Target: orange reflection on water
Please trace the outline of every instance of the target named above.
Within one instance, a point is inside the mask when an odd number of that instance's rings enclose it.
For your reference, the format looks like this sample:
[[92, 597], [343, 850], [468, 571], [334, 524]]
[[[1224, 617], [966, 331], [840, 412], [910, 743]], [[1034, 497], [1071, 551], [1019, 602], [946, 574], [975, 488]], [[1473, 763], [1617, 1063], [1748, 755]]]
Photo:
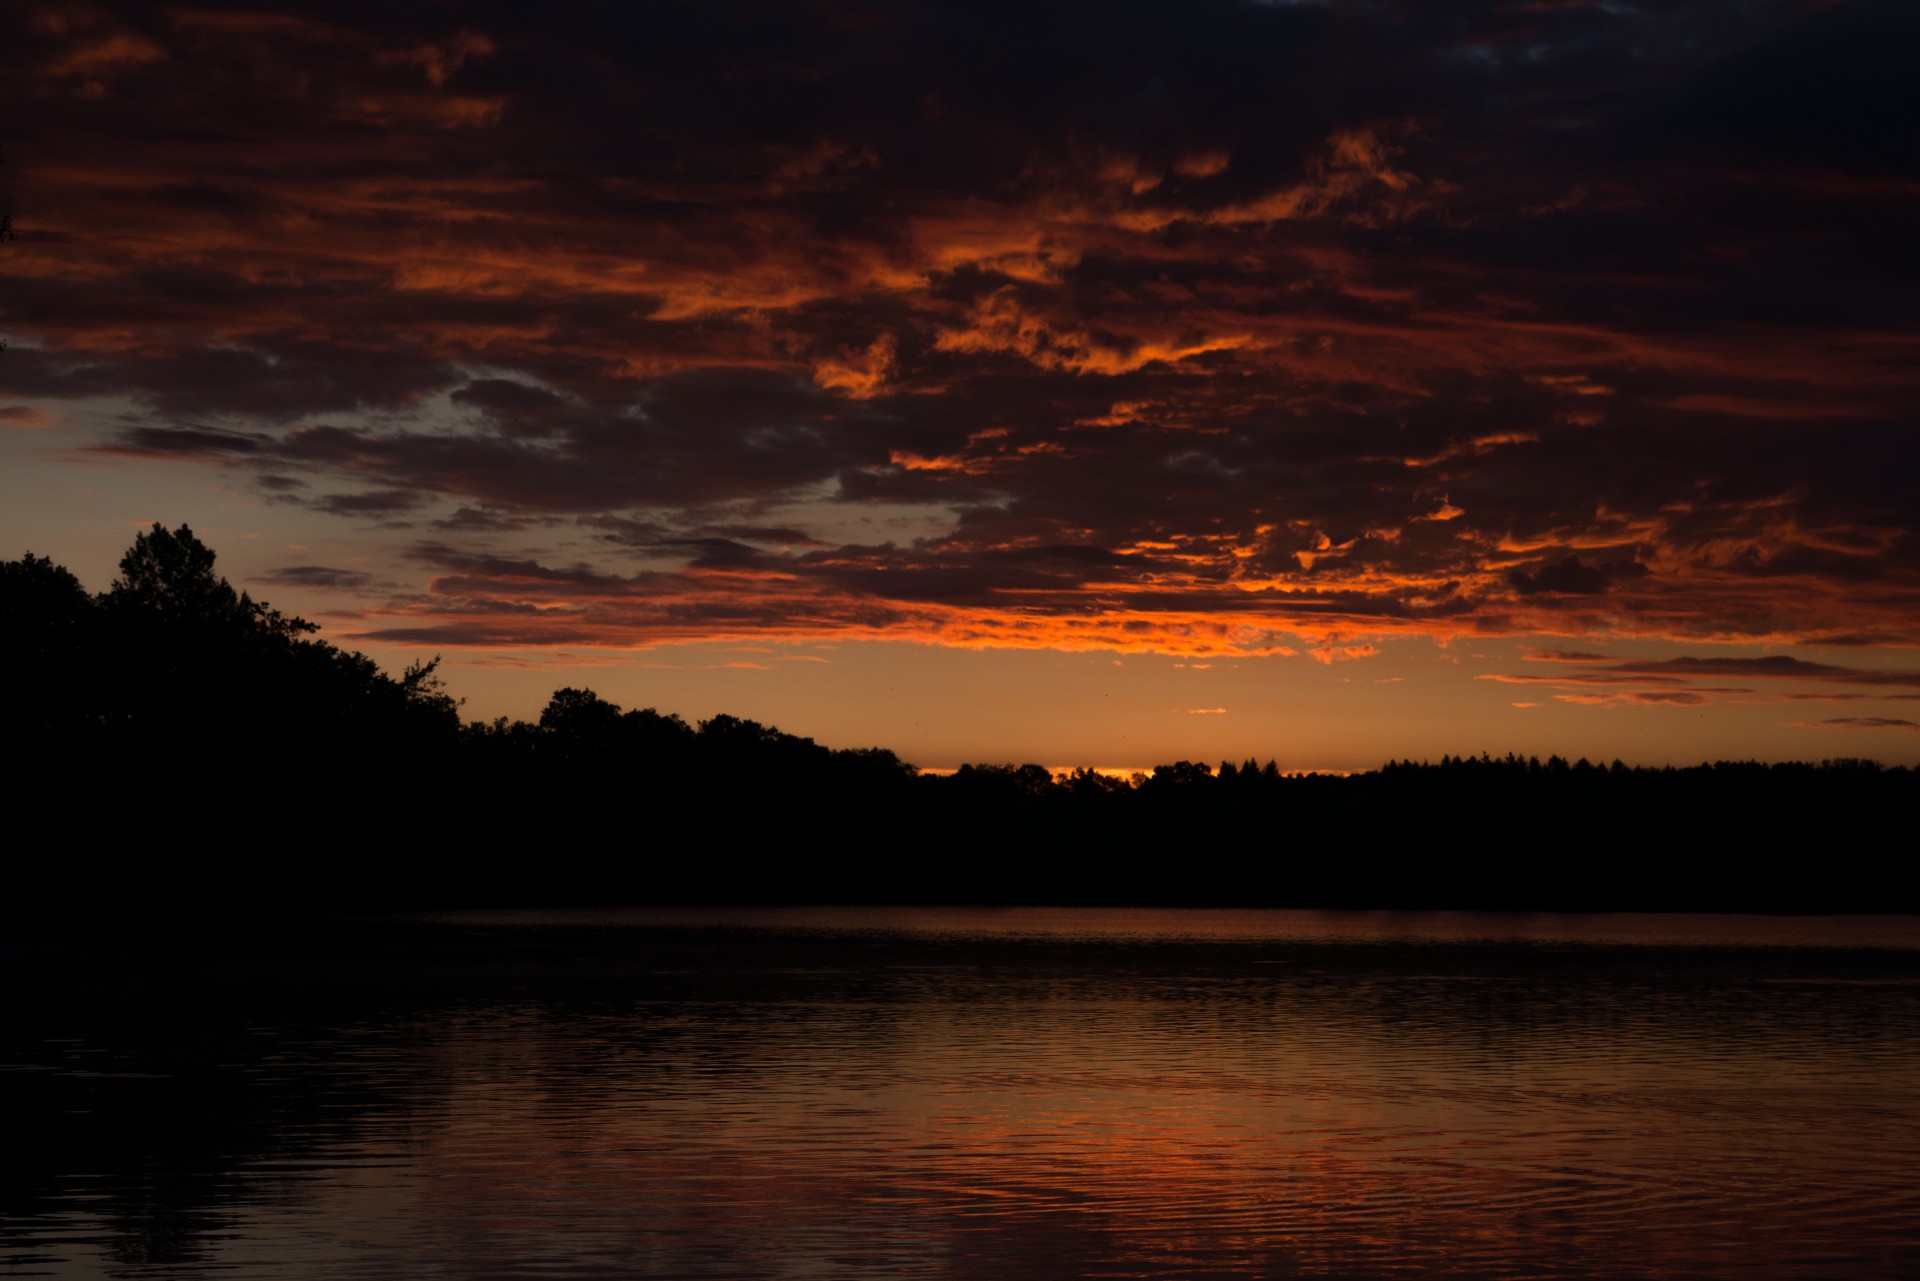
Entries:
[[[1205, 950], [1158, 969], [1123, 949], [1090, 964], [1058, 956], [1017, 969], [969, 952], [993, 934], [1071, 950], [1100, 913], [959, 913], [920, 918], [947, 958], [879, 978], [797, 957], [788, 998], [657, 1000], [568, 1019], [531, 1007], [465, 1024], [438, 1043], [447, 1092], [415, 1139], [426, 1209], [452, 1233], [588, 1235], [628, 1258], [690, 1250], [731, 1266], [923, 1268], [960, 1275], [1049, 1276], [1067, 1258], [1081, 1275], [1528, 1275], [1631, 1259], [1622, 1276], [1740, 1275], [1763, 1237], [1806, 1252], [1844, 1248], [1850, 1217], [1910, 1213], [1904, 1177], [1865, 1158], [1920, 1133], [1920, 1117], [1829, 1091], [1839, 1044], [1880, 1088], [1920, 1097], [1914, 1063], [1860, 1026], [1825, 1044], [1757, 1012], [1745, 993], [1636, 983], [1591, 989], [1434, 953], [1425, 969], [1288, 952], [1222, 968]], [[1104, 914], [1128, 938], [1209, 950], [1258, 937], [1261, 914]], [[1427, 928], [1470, 939], [1496, 919], [1326, 915], [1296, 925], [1365, 948]], [[825, 912], [734, 915], [734, 928], [835, 928]], [[1671, 938], [1677, 926], [1652, 919], [1598, 925], [1613, 937]], [[1517, 923], [1521, 936], [1564, 937], [1593, 927], [1538, 918]], [[888, 915], [858, 914], [866, 929], [887, 928]]]

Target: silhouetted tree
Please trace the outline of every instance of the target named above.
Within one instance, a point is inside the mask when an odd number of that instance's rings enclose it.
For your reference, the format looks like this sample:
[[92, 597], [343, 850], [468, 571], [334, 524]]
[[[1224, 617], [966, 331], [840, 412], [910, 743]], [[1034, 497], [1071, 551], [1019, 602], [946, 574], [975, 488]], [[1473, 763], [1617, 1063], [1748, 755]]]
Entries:
[[0, 645], [11, 660], [31, 664], [53, 656], [56, 650], [72, 644], [73, 635], [93, 613], [94, 603], [77, 578], [68, 570], [30, 552], [17, 561], [0, 562]]
[[556, 691], [539, 717], [539, 727], [550, 734], [566, 755], [585, 755], [604, 752], [613, 747], [621, 719], [621, 707], [600, 697], [591, 690], [568, 687]]
[[49, 747], [48, 735], [67, 744], [96, 723], [100, 685], [96, 662], [99, 627], [97, 604], [70, 571], [30, 552], [18, 561], [0, 562], [0, 671], [7, 683], [7, 711], [18, 726], [38, 736], [41, 751]]
[[[211, 753], [217, 758], [254, 749], [244, 722], [259, 721], [270, 708], [294, 699], [315, 682], [315, 667], [333, 667], [329, 655], [313, 654], [298, 663], [291, 641], [314, 628], [303, 620], [286, 619], [235, 591], [215, 570], [215, 554], [184, 524], [173, 532], [158, 524], [140, 534], [120, 562], [120, 573], [101, 600], [114, 640], [109, 652], [108, 672], [119, 711], [132, 733], [159, 731], [192, 739], [196, 753]], [[351, 672], [355, 684], [365, 684], [372, 672]]]
[[156, 524], [140, 535], [118, 564], [122, 575], [114, 581], [105, 599], [110, 609], [147, 612], [175, 627], [282, 640], [317, 630], [314, 624], [296, 617], [288, 617], [234, 590], [227, 580], [214, 572], [215, 554], [183, 523], [176, 532]]
[[174, 749], [149, 767], [157, 787], [170, 771], [174, 780], [215, 769], [256, 809], [291, 804], [294, 794], [326, 787], [369, 786], [378, 771], [449, 753], [459, 725], [454, 703], [438, 685], [434, 663], [416, 664], [396, 680], [365, 655], [311, 638], [316, 627], [238, 592], [217, 572], [215, 554], [184, 524], [173, 530], [157, 524], [135, 539], [101, 605], [109, 636], [103, 666], [111, 693], [115, 733], [132, 749], [162, 739]]
[[1091, 769], [1082, 767], [1062, 776], [1058, 784], [1073, 796], [1107, 796], [1128, 791], [1129, 787], [1127, 780], [1103, 774]]
[[1205, 764], [1182, 760], [1174, 763], [1155, 766], [1147, 785], [1151, 789], [1200, 786], [1213, 781], [1211, 767]]

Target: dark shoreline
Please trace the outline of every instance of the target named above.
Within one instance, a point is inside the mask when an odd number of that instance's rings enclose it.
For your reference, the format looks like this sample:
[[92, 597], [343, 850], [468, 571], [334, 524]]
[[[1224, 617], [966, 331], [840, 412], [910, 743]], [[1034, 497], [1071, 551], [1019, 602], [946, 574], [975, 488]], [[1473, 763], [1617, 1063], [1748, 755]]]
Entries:
[[924, 775], [885, 748], [837, 749], [729, 714], [692, 724], [652, 710], [625, 710], [585, 689], [559, 689], [535, 722], [463, 723], [428, 662], [392, 678], [366, 657], [312, 638], [314, 627], [233, 590], [188, 527], [139, 534], [112, 589], [95, 597], [44, 557], [0, 564], [0, 669], [10, 673], [8, 726], [26, 758], [6, 778], [14, 822], [1, 917], [245, 910], [274, 915], [347, 910], [726, 903], [1066, 904], [1380, 909], [1920, 913], [1913, 821], [1920, 812], [1920, 771], [1855, 759], [1802, 763], [1723, 762], [1676, 769], [1490, 755], [1392, 763], [1361, 775], [1283, 775], [1273, 763], [1171, 761], [1128, 779], [1028, 765], [969, 765], [948, 776]]
[[[274, 762], [231, 763], [215, 793], [194, 770], [151, 767], [96, 810], [72, 843], [39, 849], [22, 837], [9, 861], [10, 916], [242, 906], [266, 914], [443, 908], [845, 904], [1162, 906], [1494, 911], [1852, 913], [1920, 913], [1920, 882], [1909, 829], [1920, 803], [1920, 775], [1856, 762], [1798, 765], [1729, 764], [1658, 770], [1471, 758], [1349, 776], [1217, 774], [1184, 762], [1129, 785], [999, 767], [934, 777], [767, 731], [755, 738], [775, 760], [715, 750], [702, 731], [673, 753], [573, 753], [556, 733], [528, 734], [528, 751], [498, 754], [485, 739], [461, 738], [442, 761], [415, 759], [405, 789], [313, 757], [291, 772]], [[85, 811], [93, 769], [45, 770], [18, 794], [57, 811]]]

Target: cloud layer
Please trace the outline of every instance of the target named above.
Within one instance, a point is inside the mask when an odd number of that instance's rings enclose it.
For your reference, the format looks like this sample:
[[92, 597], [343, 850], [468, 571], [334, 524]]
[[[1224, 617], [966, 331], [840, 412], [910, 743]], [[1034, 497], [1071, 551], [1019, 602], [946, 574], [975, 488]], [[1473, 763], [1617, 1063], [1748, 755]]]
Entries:
[[[388, 620], [366, 637], [443, 645], [608, 644], [751, 635], [906, 637], [943, 642], [1258, 654], [1304, 643], [1332, 659], [1394, 634], [1542, 634], [1907, 646], [1920, 639], [1915, 420], [1920, 404], [1919, 91], [1905, 64], [1920, 18], [1893, 0], [1708, 5], [1152, 3], [940, 6], [886, 3], [426, 8], [28, 4], [0, 21], [9, 140], [1, 192], [20, 232], [0, 263], [0, 432], [37, 430], [70, 403], [122, 405], [87, 447], [99, 458], [188, 460], [226, 471], [266, 500], [385, 530], [393, 559], [378, 575], [293, 564], [281, 581], [354, 593]], [[1634, 699], [1686, 701], [1643, 670]]]

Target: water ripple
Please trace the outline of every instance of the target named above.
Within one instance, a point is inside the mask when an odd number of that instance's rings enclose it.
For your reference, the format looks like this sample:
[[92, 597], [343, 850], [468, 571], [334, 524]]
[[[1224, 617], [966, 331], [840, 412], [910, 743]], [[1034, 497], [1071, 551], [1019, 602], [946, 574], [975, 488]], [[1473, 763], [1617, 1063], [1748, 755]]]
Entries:
[[507, 920], [357, 925], [355, 964], [290, 984], [286, 958], [237, 978], [228, 958], [211, 953], [191, 1000], [28, 1000], [0, 1048], [0, 1097], [22, 1118], [0, 1206], [0, 1275], [149, 1277], [993, 1277], [1909, 1278], [1920, 1273], [1920, 952], [1885, 945], [1895, 925], [1875, 922], [1871, 946], [1736, 939], [1716, 920], [1695, 948], [1672, 919], [1648, 942], [1456, 925], [1427, 940], [1345, 934], [1244, 914], [1157, 932], [1023, 923], [997, 933], [971, 915], [916, 933], [898, 915], [719, 927], [715, 920]]

